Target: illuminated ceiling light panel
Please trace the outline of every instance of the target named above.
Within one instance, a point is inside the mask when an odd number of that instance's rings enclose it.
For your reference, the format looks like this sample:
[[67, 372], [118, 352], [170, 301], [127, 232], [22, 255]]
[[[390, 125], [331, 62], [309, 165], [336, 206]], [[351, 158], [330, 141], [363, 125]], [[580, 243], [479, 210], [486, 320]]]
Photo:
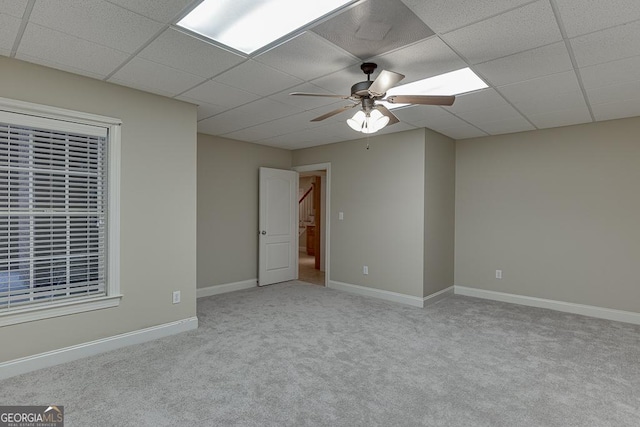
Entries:
[[[457, 95], [486, 88], [489, 86], [469, 68], [462, 69], [395, 87], [387, 91], [387, 96], [407, 94], [418, 95]], [[411, 104], [391, 104], [384, 102], [378, 102], [390, 109], [402, 107]]]
[[250, 54], [299, 29], [339, 9], [356, 0], [332, 0], [312, 1], [290, 0], [205, 0], [186, 16], [176, 24], [177, 25], [246, 54]]

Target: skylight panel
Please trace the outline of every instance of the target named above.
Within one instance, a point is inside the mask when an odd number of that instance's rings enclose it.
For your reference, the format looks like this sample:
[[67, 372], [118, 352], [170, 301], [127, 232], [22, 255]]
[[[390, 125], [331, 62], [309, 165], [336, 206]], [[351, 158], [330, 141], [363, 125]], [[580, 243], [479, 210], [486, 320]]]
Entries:
[[191, 12], [176, 24], [177, 25], [246, 54], [250, 54], [289, 34], [346, 5], [356, 0], [331, 0], [313, 1], [291, 0], [204, 0]]
[[[486, 88], [489, 86], [469, 68], [462, 69], [395, 87], [387, 91], [387, 96], [408, 94], [415, 95], [457, 95]], [[399, 108], [410, 104], [393, 104], [380, 102], [390, 109]]]

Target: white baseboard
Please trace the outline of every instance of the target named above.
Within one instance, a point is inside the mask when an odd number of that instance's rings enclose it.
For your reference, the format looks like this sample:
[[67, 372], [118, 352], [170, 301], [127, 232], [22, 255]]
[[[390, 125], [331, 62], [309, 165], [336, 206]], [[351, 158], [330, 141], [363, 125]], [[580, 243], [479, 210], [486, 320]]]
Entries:
[[455, 285], [455, 294], [480, 298], [535, 307], [588, 316], [598, 318], [640, 325], [640, 313], [631, 312], [560, 301], [519, 295], [473, 288], [463, 286]]
[[236, 291], [250, 288], [257, 287], [257, 279], [252, 279], [243, 281], [211, 286], [204, 288], [197, 288], [197, 298], [207, 297], [224, 293]]
[[366, 287], [330, 280], [327, 287], [356, 294], [378, 298], [384, 300], [396, 302], [421, 308], [424, 306], [424, 302], [423, 298], [403, 294], [389, 291]]
[[440, 291], [434, 293], [423, 298], [424, 306], [430, 305], [450, 296], [454, 295], [454, 285], [444, 289]]
[[146, 342], [198, 328], [198, 317], [193, 317], [152, 327], [142, 329], [81, 344], [0, 363], [0, 380], [40, 369], [45, 368], [128, 346]]

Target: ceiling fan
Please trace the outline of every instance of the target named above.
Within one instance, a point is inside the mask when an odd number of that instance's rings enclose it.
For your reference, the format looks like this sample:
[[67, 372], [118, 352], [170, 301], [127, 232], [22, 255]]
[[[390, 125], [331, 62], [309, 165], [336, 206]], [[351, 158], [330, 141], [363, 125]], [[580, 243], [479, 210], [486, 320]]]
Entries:
[[342, 95], [296, 92], [289, 94], [295, 96], [313, 96], [338, 98], [351, 101], [351, 104], [329, 112], [311, 120], [313, 122], [323, 120], [358, 106], [363, 108], [346, 122], [355, 130], [365, 133], [374, 133], [388, 125], [398, 123], [399, 119], [387, 108], [381, 104], [377, 104], [376, 100], [393, 104], [405, 104], [438, 105], [449, 106], [453, 104], [456, 96], [404, 95], [392, 95], [385, 98], [386, 92], [402, 80], [406, 76], [392, 71], [382, 70], [375, 80], [371, 82], [371, 75], [378, 66], [374, 63], [363, 63], [360, 68], [367, 76], [367, 80], [352, 85], [350, 95]]

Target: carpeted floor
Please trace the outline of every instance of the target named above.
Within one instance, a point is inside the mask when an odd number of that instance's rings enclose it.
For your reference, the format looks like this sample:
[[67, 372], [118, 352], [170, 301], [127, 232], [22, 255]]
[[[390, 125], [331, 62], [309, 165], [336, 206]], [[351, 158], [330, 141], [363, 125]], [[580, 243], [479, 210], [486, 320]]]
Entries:
[[199, 330], [88, 358], [0, 382], [0, 404], [64, 404], [67, 426], [510, 426], [638, 426], [640, 422], [640, 327], [562, 313], [453, 295], [423, 310], [297, 282], [293, 282], [205, 298], [198, 301]]

